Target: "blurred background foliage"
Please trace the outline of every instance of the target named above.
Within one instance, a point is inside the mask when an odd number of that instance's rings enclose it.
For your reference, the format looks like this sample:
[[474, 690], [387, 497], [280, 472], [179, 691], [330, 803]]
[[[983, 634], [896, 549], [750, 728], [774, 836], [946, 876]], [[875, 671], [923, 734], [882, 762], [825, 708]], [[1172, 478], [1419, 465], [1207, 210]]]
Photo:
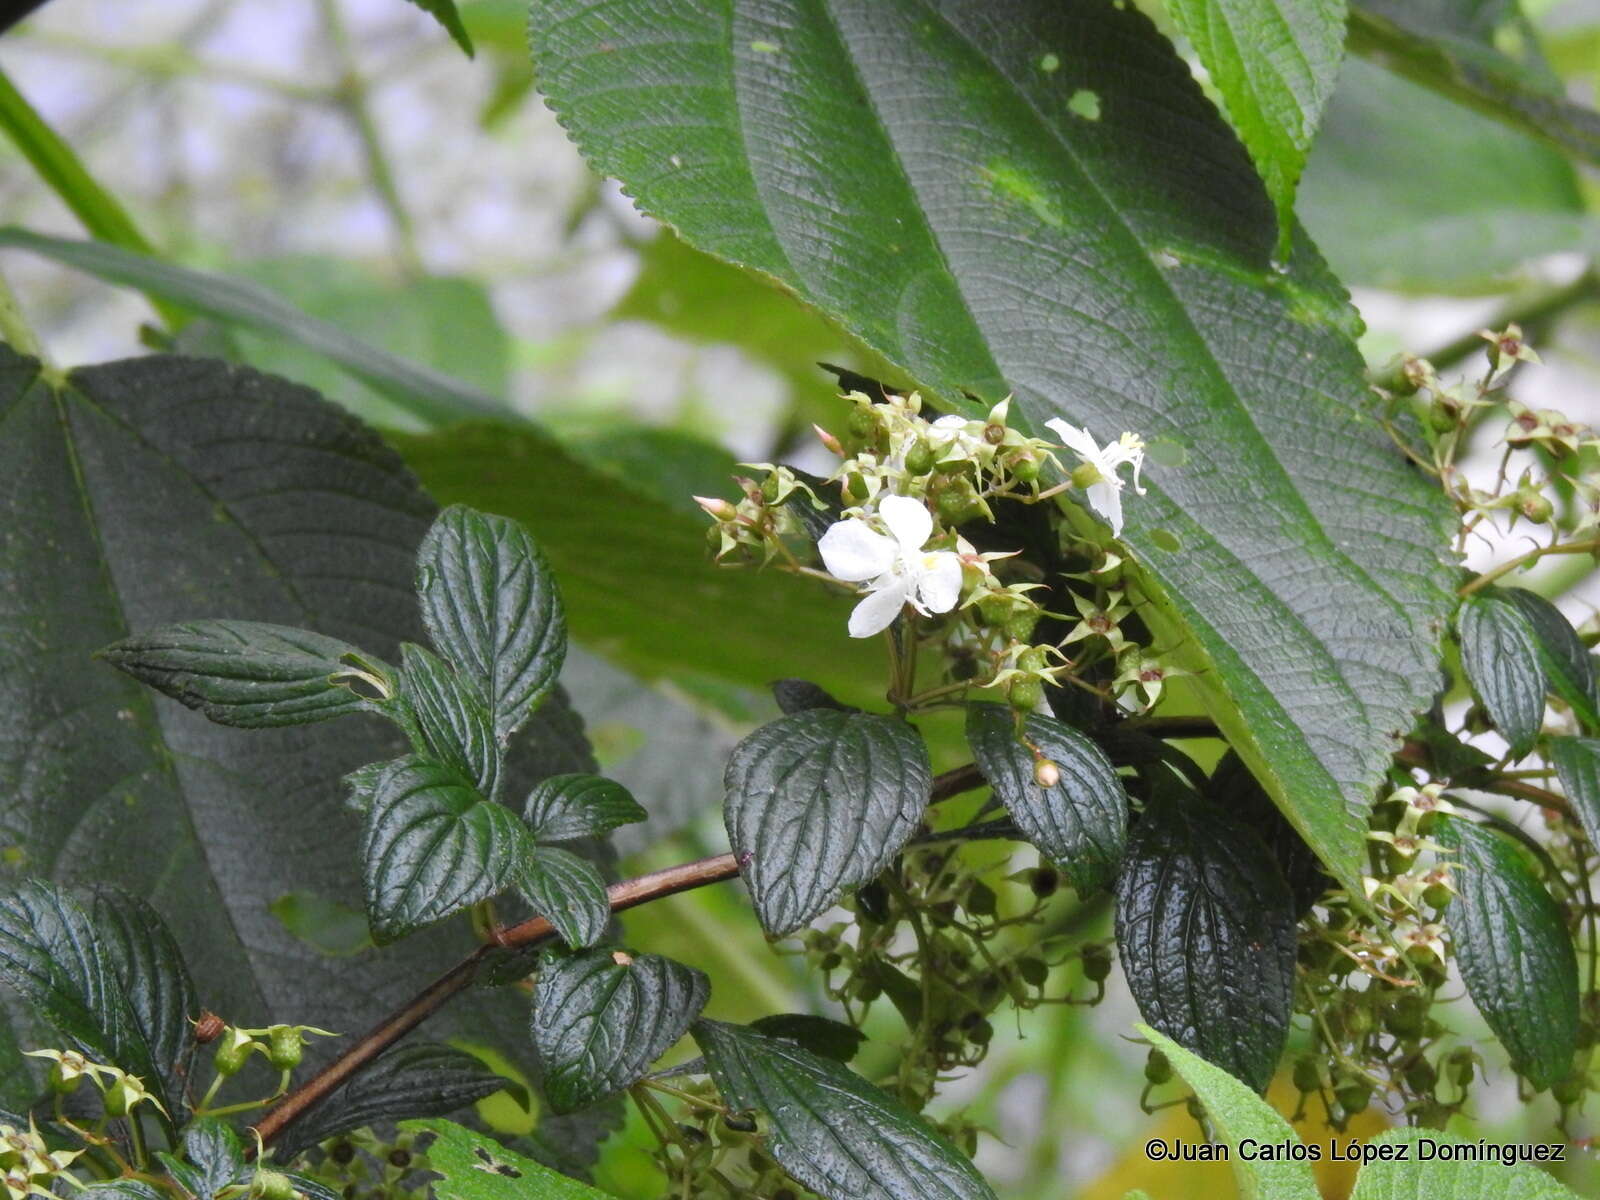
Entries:
[[[555, 560], [579, 643], [565, 675], [604, 766], [651, 808], [651, 823], [621, 840], [630, 873], [725, 848], [718, 812], [721, 764], [741, 732], [776, 712], [763, 686], [776, 675], [812, 677], [848, 700], [868, 700], [879, 648], [842, 638], [846, 604], [791, 579], [716, 571], [691, 493], [733, 495], [735, 462], [779, 459], [820, 468], [811, 428], [844, 412], [820, 360], [874, 372], [877, 362], [779, 290], [697, 253], [637, 215], [613, 185], [594, 179], [532, 88], [522, 0], [465, 0], [460, 9], [478, 49], [469, 61], [423, 12], [392, 0], [58, 0], [0, 40], [0, 67], [124, 207], [150, 247], [170, 261], [252, 282], [351, 335], [452, 376], [528, 422], [439, 425], [288, 337], [236, 324], [173, 320], [173, 309], [34, 255], [6, 252], [3, 265], [56, 361], [97, 362], [168, 344], [232, 356], [306, 384], [385, 429], [436, 495], [525, 518]], [[1355, 57], [1348, 60], [1301, 189], [1300, 213], [1364, 314], [1369, 362], [1380, 366], [1401, 348], [1426, 354], [1508, 313], [1522, 316], [1547, 365], [1517, 381], [1521, 400], [1600, 421], [1600, 293], [1590, 267], [1600, 241], [1595, 178], [1554, 149]], [[969, 1106], [1005, 1143], [985, 1142], [979, 1165], [1014, 1200], [1105, 1200], [1137, 1185], [1166, 1200], [1228, 1194], [1227, 1167], [1148, 1163], [1143, 1141], [1193, 1129], [1183, 1108], [1141, 1113], [1143, 1049], [1126, 1040], [1136, 1013], [1117, 979], [1099, 1008], [1051, 1007], [998, 1031], [986, 1065], [952, 1085], [941, 1103]], [[791, 957], [769, 951], [740, 890], [720, 887], [680, 896], [626, 916], [629, 940], [697, 964], [713, 976], [712, 1016], [734, 1020], [828, 1004]], [[1481, 35], [1588, 104], [1600, 93], [1600, 2], [1531, 0], [1514, 21], [1506, 4], [1485, 4]], [[0, 223], [76, 238], [85, 230], [10, 144], [0, 143]], [[1542, 1140], [1554, 1117], [1548, 1100], [1522, 1106], [1501, 1069], [1470, 1130], [1513, 1141]], [[620, 1195], [649, 1194], [655, 1177], [640, 1128], [610, 1140], [594, 1178]], [[1600, 589], [1567, 563], [1531, 577], [1578, 619], [1591, 615]], [[351, 953], [347, 913], [312, 913], [289, 896], [275, 910], [336, 953]], [[529, 1121], [502, 1098], [488, 1116], [511, 1129]], [[1351, 1173], [1326, 1166], [1326, 1195], [1346, 1196]], [[1520, 547], [1475, 545], [1474, 568]], [[934, 746], [950, 766], [959, 752], [952, 728]], [[1567, 1174], [1579, 1187], [1600, 1183], [1582, 1162]], [[1370, 1136], [1385, 1118], [1368, 1112], [1352, 1132]]]

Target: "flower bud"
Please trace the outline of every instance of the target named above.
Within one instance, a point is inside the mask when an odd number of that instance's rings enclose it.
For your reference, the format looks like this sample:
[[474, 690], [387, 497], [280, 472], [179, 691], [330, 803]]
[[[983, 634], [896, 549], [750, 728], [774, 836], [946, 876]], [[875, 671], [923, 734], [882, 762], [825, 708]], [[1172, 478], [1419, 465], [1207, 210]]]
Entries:
[[269, 1032], [268, 1061], [274, 1068], [281, 1070], [291, 1070], [299, 1065], [303, 1056], [303, 1046], [300, 1032], [293, 1027], [281, 1025], [273, 1027]]
[[229, 1078], [243, 1068], [254, 1045], [252, 1040], [238, 1029], [229, 1027], [223, 1033], [214, 1052], [213, 1065], [218, 1075]]
[[1515, 501], [1518, 512], [1533, 524], [1543, 524], [1549, 522], [1553, 514], [1553, 504], [1541, 491], [1531, 487], [1526, 487], [1518, 490]]
[[1043, 701], [1043, 682], [1036, 677], [1028, 676], [1012, 680], [1008, 690], [1008, 699], [1012, 708], [1025, 712], [1030, 712], [1038, 708]]
[[1461, 412], [1459, 402], [1454, 398], [1444, 393], [1434, 397], [1428, 411], [1428, 421], [1431, 428], [1441, 434], [1448, 433], [1456, 429], [1460, 422]]
[[1039, 478], [1041, 467], [1039, 460], [1031, 455], [1024, 455], [1016, 460], [1010, 468], [1012, 476], [1019, 482], [1028, 483], [1034, 482]]
[[737, 509], [733, 504], [722, 498], [694, 495], [693, 499], [712, 518], [719, 521], [731, 521], [737, 516]]
[[1158, 1049], [1152, 1048], [1148, 1055], [1144, 1070], [1145, 1080], [1154, 1085], [1161, 1085], [1170, 1081], [1173, 1075], [1173, 1069], [1166, 1055]]
[[1041, 757], [1034, 761], [1033, 770], [1033, 777], [1036, 784], [1042, 788], [1052, 788], [1059, 784], [1061, 777], [1061, 773], [1058, 765], [1050, 759]]
[[1316, 1058], [1311, 1056], [1304, 1056], [1296, 1060], [1293, 1070], [1293, 1083], [1299, 1091], [1307, 1093], [1317, 1091], [1321, 1085], [1319, 1064]]
[[928, 474], [934, 468], [935, 460], [933, 449], [925, 439], [918, 438], [906, 452], [904, 460], [905, 469], [911, 476], [920, 476]]
[[118, 1078], [104, 1091], [103, 1104], [105, 1112], [108, 1116], [119, 1117], [127, 1114], [133, 1102], [137, 1097], [127, 1078]]
[[280, 1172], [262, 1169], [257, 1172], [252, 1190], [263, 1200], [295, 1200], [298, 1194], [291, 1179]]

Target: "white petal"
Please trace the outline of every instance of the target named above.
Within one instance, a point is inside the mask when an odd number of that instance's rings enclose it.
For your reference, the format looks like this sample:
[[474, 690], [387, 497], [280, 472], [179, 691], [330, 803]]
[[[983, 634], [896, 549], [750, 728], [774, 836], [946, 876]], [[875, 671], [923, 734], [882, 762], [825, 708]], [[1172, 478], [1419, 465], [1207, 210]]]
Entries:
[[1120, 485], [1107, 482], [1100, 482], [1090, 486], [1085, 493], [1090, 506], [1107, 521], [1114, 536], [1120, 536], [1123, 522]]
[[962, 582], [962, 569], [959, 556], [948, 550], [922, 556], [920, 563], [922, 570], [917, 581], [917, 598], [926, 612], [943, 613], [953, 609], [960, 597]]
[[967, 419], [955, 414], [950, 414], [940, 417], [931, 423], [931, 428], [943, 430], [963, 430], [967, 423]]
[[818, 548], [828, 573], [838, 579], [849, 582], [860, 582], [876, 578], [891, 569], [898, 549], [893, 540], [877, 532], [859, 518], [852, 518], [832, 525], [818, 542]]
[[1100, 448], [1086, 428], [1079, 429], [1056, 417], [1044, 423], [1055, 433], [1066, 447], [1072, 450], [1087, 461], [1097, 461], [1100, 454]]
[[918, 551], [928, 540], [932, 532], [932, 516], [922, 502], [908, 497], [891, 495], [883, 498], [879, 503], [878, 512], [903, 551], [910, 554]]
[[858, 638], [870, 637], [886, 629], [900, 613], [907, 598], [907, 593], [903, 584], [898, 581], [888, 587], [873, 591], [863, 598], [852, 612], [848, 622], [848, 632], [851, 637]]

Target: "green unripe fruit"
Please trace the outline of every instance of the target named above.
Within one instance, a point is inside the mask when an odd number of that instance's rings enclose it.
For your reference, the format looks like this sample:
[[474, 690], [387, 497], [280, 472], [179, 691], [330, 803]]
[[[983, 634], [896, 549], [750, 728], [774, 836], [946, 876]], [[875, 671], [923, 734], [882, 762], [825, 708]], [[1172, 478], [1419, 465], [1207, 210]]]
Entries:
[[754, 1133], [757, 1128], [757, 1122], [752, 1118], [741, 1114], [729, 1113], [723, 1117], [723, 1124], [727, 1129], [737, 1133]]
[[1581, 1074], [1575, 1073], [1555, 1083], [1551, 1088], [1551, 1095], [1563, 1106], [1575, 1104], [1582, 1100], [1588, 1089], [1586, 1078]]
[[1039, 460], [1030, 456], [1019, 460], [1012, 466], [1011, 471], [1014, 478], [1020, 482], [1031, 483], [1037, 480], [1040, 474], [1041, 468]]
[[254, 1190], [261, 1200], [295, 1200], [297, 1193], [292, 1180], [287, 1176], [279, 1172], [268, 1170], [261, 1170], [256, 1173]]
[[[1052, 867], [1040, 867], [1030, 872], [1028, 876], [1029, 888], [1037, 898], [1044, 899], [1054, 894], [1059, 886], [1059, 873]], [[1083, 951], [1086, 962], [1092, 950], [1097, 948], [1088, 947]], [[1105, 952], [1100, 950], [1101, 955]]]
[[979, 498], [966, 487], [945, 489], [939, 493], [936, 506], [940, 517], [945, 524], [958, 526], [984, 516], [984, 508]]
[[840, 955], [836, 952], [830, 952], [822, 956], [819, 962], [819, 966], [822, 971], [827, 972], [831, 971], [840, 966], [842, 959]]
[[106, 1090], [103, 1096], [104, 1111], [108, 1116], [119, 1117], [127, 1114], [134, 1098], [133, 1094], [126, 1080], [118, 1079]]
[[1348, 1114], [1356, 1114], [1365, 1110], [1370, 1103], [1372, 1091], [1371, 1086], [1364, 1082], [1353, 1081], [1335, 1089], [1335, 1097], [1339, 1105]]
[[1015, 613], [1006, 619], [1003, 628], [1008, 638], [1015, 641], [1024, 642], [1030, 639], [1039, 621], [1040, 614], [1034, 610], [1023, 610]]
[[971, 914], [978, 916], [992, 916], [996, 910], [996, 896], [992, 888], [980, 880], [974, 880], [969, 885], [962, 906]]
[[1033, 957], [1025, 957], [1016, 962], [1018, 972], [1024, 981], [1031, 986], [1042, 987], [1049, 975], [1048, 966], [1040, 959]]
[[1451, 889], [1443, 883], [1433, 883], [1424, 889], [1422, 896], [1425, 903], [1437, 910], [1441, 910], [1448, 906], [1453, 897]]
[[1303, 1057], [1296, 1060], [1293, 1070], [1293, 1083], [1298, 1090], [1304, 1093], [1317, 1091], [1321, 1084], [1319, 1065], [1317, 1059], [1310, 1057]]
[[291, 1070], [299, 1065], [303, 1056], [303, 1048], [299, 1032], [285, 1026], [271, 1032], [267, 1055], [268, 1061], [275, 1068], [282, 1070]]
[[1031, 646], [1020, 654], [1017, 661], [1017, 669], [1026, 672], [1035, 672], [1047, 667], [1047, 656], [1046, 651], [1043, 647]]
[[904, 461], [907, 472], [915, 477], [928, 474], [933, 468], [935, 461], [933, 450], [926, 441], [919, 439], [907, 450]]
[[213, 1065], [218, 1074], [225, 1077], [234, 1075], [243, 1068], [249, 1056], [251, 1044], [248, 1040], [235, 1041], [230, 1037], [225, 1036], [224, 1040], [220, 1042], [214, 1054]]
[[1537, 524], [1547, 523], [1552, 517], [1554, 510], [1551, 500], [1536, 489], [1523, 488], [1516, 495], [1516, 506], [1521, 515], [1531, 522]]
[[1173, 1069], [1165, 1054], [1157, 1049], [1152, 1049], [1148, 1055], [1144, 1070], [1145, 1080], [1154, 1085], [1161, 1085], [1170, 1081], [1173, 1075]]
[[54, 1064], [50, 1070], [48, 1080], [48, 1089], [54, 1094], [65, 1096], [74, 1093], [82, 1082], [83, 1075], [74, 1075], [71, 1079], [65, 1078], [60, 1064]]
[[993, 1037], [993, 1027], [988, 1020], [980, 1018], [966, 1031], [968, 1039], [974, 1044], [980, 1046], [987, 1046]]
[[1009, 689], [1008, 698], [1012, 707], [1022, 711], [1032, 711], [1040, 706], [1043, 701], [1043, 682], [1035, 677], [1026, 677], [1012, 681]]
[[1355, 1007], [1350, 1009], [1343, 1014], [1344, 1027], [1347, 1033], [1354, 1039], [1364, 1038], [1371, 1030], [1374, 1024], [1373, 1017], [1369, 1009], [1362, 1007]]
[[1448, 397], [1436, 397], [1429, 406], [1428, 415], [1428, 423], [1434, 431], [1442, 434], [1451, 432], [1458, 427], [1460, 416], [1460, 410], [1458, 405]]
[[1406, 993], [1395, 997], [1384, 1017], [1385, 1028], [1395, 1036], [1404, 1040], [1423, 1036], [1429, 1005], [1427, 997], [1413, 993]]
[[1104, 982], [1109, 976], [1111, 969], [1110, 955], [1104, 947], [1086, 947], [1082, 953], [1082, 968], [1086, 979], [1094, 983]]
[[1460, 1047], [1450, 1053], [1445, 1060], [1446, 1075], [1456, 1087], [1465, 1089], [1472, 1083], [1475, 1072], [1475, 1065], [1471, 1051], [1465, 1047]]
[[1405, 1080], [1408, 1087], [1414, 1092], [1420, 1094], [1427, 1094], [1432, 1092], [1438, 1081], [1438, 1071], [1427, 1059], [1419, 1059], [1405, 1070]]

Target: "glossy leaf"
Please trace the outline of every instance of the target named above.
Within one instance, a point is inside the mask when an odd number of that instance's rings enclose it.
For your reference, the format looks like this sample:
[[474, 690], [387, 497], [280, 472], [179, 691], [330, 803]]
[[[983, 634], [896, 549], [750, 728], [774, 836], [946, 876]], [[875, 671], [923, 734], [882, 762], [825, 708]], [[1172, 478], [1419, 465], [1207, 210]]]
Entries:
[[508, 889], [531, 845], [527, 830], [511, 811], [482, 797], [466, 778], [445, 765], [410, 756], [393, 764], [377, 781], [367, 815], [363, 852], [368, 915], [374, 940], [380, 946]]
[[1576, 737], [1559, 737], [1550, 739], [1547, 749], [1549, 760], [1556, 769], [1564, 793], [1592, 847], [1600, 846], [1600, 739]]
[[780, 1013], [759, 1018], [750, 1024], [751, 1029], [763, 1035], [791, 1040], [812, 1054], [846, 1063], [853, 1059], [867, 1039], [865, 1034], [857, 1028], [832, 1019], [804, 1013]]
[[1445, 922], [1451, 933], [1458, 965], [1469, 994], [1492, 1031], [1506, 1048], [1514, 1068], [1540, 1090], [1562, 1080], [1572, 1068], [1578, 1038], [1579, 989], [1576, 953], [1559, 908], [1531, 869], [1522, 852], [1502, 836], [1467, 820], [1446, 818], [1437, 837], [1455, 863], [1454, 878], [1457, 895], [1445, 912]]
[[651, 1065], [680, 1039], [700, 1013], [709, 995], [709, 982], [703, 973], [662, 956], [597, 949], [566, 956], [551, 956], [542, 964], [534, 992], [531, 1032], [540, 1065], [542, 1093], [557, 1112], [572, 1112], [622, 1090], [644, 1077]]
[[648, 815], [627, 789], [612, 780], [593, 775], [571, 774], [550, 777], [536, 786], [527, 799], [524, 816], [534, 836], [541, 841], [560, 841], [605, 834], [623, 825], [645, 820]]
[[1222, 97], [1232, 125], [1249, 150], [1279, 215], [1280, 253], [1287, 254], [1294, 225], [1294, 203], [1296, 187], [1324, 107], [1333, 91], [1344, 49], [1346, 0], [1169, 0], [1165, 9], [1191, 44]]
[[486, 797], [492, 798], [497, 790], [500, 771], [500, 748], [487, 705], [481, 693], [446, 663], [422, 647], [406, 642], [401, 649], [400, 697], [421, 734], [424, 743], [418, 750], [464, 775]]
[[1542, 727], [1548, 682], [1534, 629], [1521, 610], [1489, 589], [1467, 597], [1457, 619], [1462, 668], [1495, 728], [1507, 739], [1514, 759], [1529, 753]]
[[200, 1015], [200, 1002], [180, 947], [158, 912], [145, 900], [111, 887], [95, 891], [91, 911], [93, 928], [127, 1004], [132, 1025], [149, 1049], [151, 1060], [162, 1081], [175, 1120], [186, 1113], [184, 1077], [180, 1064], [193, 1043], [193, 1023]]
[[248, 729], [303, 724], [360, 711], [368, 705], [356, 688], [354, 676], [361, 653], [350, 644], [306, 630], [247, 621], [208, 620], [158, 627], [121, 640], [102, 650], [97, 656], [220, 724]]
[[1297, 916], [1303, 916], [1332, 884], [1332, 880], [1304, 840], [1276, 808], [1237, 755], [1230, 751], [1220, 761], [1207, 781], [1204, 794], [1219, 807], [1256, 832], [1269, 848], [1291, 892]]
[[1138, 1030], [1149, 1043], [1164, 1054], [1179, 1077], [1190, 1087], [1204, 1108], [1219, 1140], [1233, 1151], [1230, 1161], [1240, 1192], [1240, 1200], [1317, 1200], [1322, 1194], [1309, 1164], [1292, 1160], [1270, 1161], [1258, 1154], [1246, 1157], [1240, 1146], [1247, 1138], [1259, 1146], [1293, 1145], [1300, 1140], [1292, 1126], [1247, 1084], [1156, 1030], [1142, 1024]]
[[[1464, 1200], [1579, 1200], [1578, 1194], [1529, 1163], [1504, 1164], [1494, 1160], [1472, 1161], [1472, 1150], [1454, 1150], [1458, 1147], [1477, 1147], [1479, 1143], [1452, 1133], [1429, 1129], [1405, 1128], [1388, 1130], [1372, 1140], [1371, 1145], [1402, 1147], [1403, 1157], [1375, 1159], [1362, 1167], [1350, 1200]], [[1445, 1160], [1452, 1152], [1461, 1156], [1456, 1160]]]
[[892, 1097], [831, 1058], [820, 1057], [783, 1038], [768, 1037], [744, 1027], [702, 1020], [691, 1030], [705, 1055], [718, 1091], [733, 1110], [754, 1112], [761, 1117], [764, 1148], [792, 1178], [829, 1200], [993, 1200], [994, 1193], [965, 1156]]
[[1488, 593], [1494, 600], [1508, 604], [1522, 615], [1532, 632], [1549, 689], [1569, 705], [1589, 732], [1600, 732], [1600, 715], [1597, 711], [1597, 697], [1600, 693], [1594, 660], [1569, 621], [1551, 601], [1528, 589], [1503, 586]]
[[1197, 799], [1189, 801], [1154, 800], [1134, 828], [1116, 894], [1116, 937], [1124, 972], [1143, 1018], [1163, 1034], [1262, 1091], [1270, 1081], [1285, 1043], [1293, 997], [1296, 945], [1294, 900], [1268, 849], [1252, 829], [1222, 809]]
[[503, 741], [525, 722], [556, 681], [566, 650], [565, 620], [554, 577], [538, 546], [517, 522], [456, 505], [444, 510], [424, 539], [418, 558], [418, 590], [425, 622], [436, 647], [464, 673], [483, 687], [497, 734]]
[[1178, 445], [1180, 463], [1147, 472], [1150, 493], [1129, 504], [1124, 538], [1160, 601], [1148, 611], [1195, 664], [1208, 707], [1306, 839], [1350, 887], [1359, 887], [1368, 803], [1400, 732], [1432, 697], [1439, 636], [1451, 603], [1446, 509], [1370, 420], [1352, 310], [1302, 237], [1284, 274], [1272, 268], [1276, 217], [1248, 159], [1166, 41], [1132, 5], [1026, 2], [998, 11], [979, 0], [840, 0], [829, 5], [723, 0], [687, 12], [657, 0], [541, 0], [531, 27], [540, 85], [585, 154], [693, 244], [782, 281], [950, 404], [976, 414], [1011, 391], [1029, 423], [1062, 416], [1105, 441], [1127, 428]]
[[199, 1117], [184, 1130], [181, 1143], [181, 1156], [165, 1153], [159, 1155], [172, 1177], [196, 1200], [214, 1200], [218, 1193], [240, 1181], [248, 1185], [247, 1171], [243, 1148], [238, 1136], [226, 1122], [217, 1117]]
[[[1105, 885], [1115, 878], [1127, 837], [1127, 798], [1112, 765], [1101, 750], [1084, 735], [1055, 719], [1035, 712], [1025, 719], [1020, 741], [1008, 706], [976, 702], [968, 707], [966, 733], [977, 765], [1025, 837], [1059, 868], [1081, 893]], [[1045, 788], [1035, 780], [1035, 751], [1059, 769], [1060, 782]]]
[[465, 1051], [441, 1044], [417, 1042], [390, 1050], [290, 1126], [274, 1146], [280, 1161], [289, 1162], [298, 1151], [340, 1134], [393, 1119], [442, 1116], [467, 1106], [507, 1086], [508, 1080], [488, 1069], [479, 1059]]
[[431, 1185], [439, 1200], [612, 1200], [616, 1199], [507, 1148], [486, 1135], [440, 1119], [401, 1121], [401, 1132], [435, 1135], [427, 1150], [431, 1168], [443, 1177]]
[[724, 818], [729, 837], [764, 928], [773, 936], [789, 933], [821, 914], [848, 887], [865, 883], [883, 870], [913, 833], [930, 799], [931, 773], [927, 750], [918, 733], [905, 722], [887, 716], [813, 708], [778, 719], [748, 735], [735, 749], [725, 772]]
[[534, 846], [524, 857], [516, 876], [517, 887], [536, 913], [550, 921], [559, 935], [571, 948], [590, 946], [604, 934], [610, 917], [609, 899], [603, 878], [590, 862], [564, 849], [548, 846]]

